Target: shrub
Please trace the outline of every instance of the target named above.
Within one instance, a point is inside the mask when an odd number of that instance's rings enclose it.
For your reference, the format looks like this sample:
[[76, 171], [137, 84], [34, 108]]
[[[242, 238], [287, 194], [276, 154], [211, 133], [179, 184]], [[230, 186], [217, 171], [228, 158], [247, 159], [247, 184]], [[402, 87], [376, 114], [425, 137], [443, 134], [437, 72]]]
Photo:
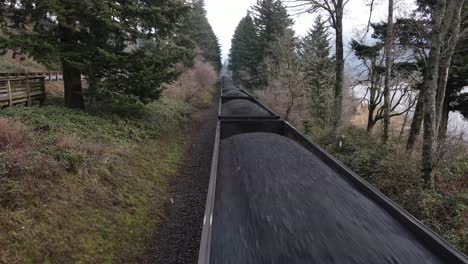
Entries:
[[0, 150], [6, 148], [15, 148], [23, 146], [26, 142], [28, 137], [25, 127], [22, 123], [13, 121], [13, 120], [5, 118], [0, 118]]
[[255, 90], [255, 96], [263, 103], [269, 107], [274, 111], [291, 123], [296, 126], [300, 126], [303, 120], [306, 120], [310, 118], [310, 116], [306, 108], [307, 103], [302, 93], [301, 87], [296, 87], [291, 90], [286, 89], [281, 82], [277, 81], [272, 81], [266, 89], [260, 90]]
[[167, 85], [166, 89], [163, 93], [170, 98], [188, 103], [194, 105], [200, 105], [203, 101], [203, 92], [212, 87], [216, 83], [217, 79], [217, 75], [215, 70], [210, 64], [202, 62], [196, 62], [194, 66], [190, 69], [186, 69], [182, 75], [173, 84]]
[[96, 113], [108, 115], [115, 115], [120, 118], [135, 119], [141, 118], [147, 114], [145, 110], [145, 106], [138, 98], [134, 96], [124, 95], [115, 95], [109, 100], [105, 101], [97, 102], [89, 107], [89, 111]]

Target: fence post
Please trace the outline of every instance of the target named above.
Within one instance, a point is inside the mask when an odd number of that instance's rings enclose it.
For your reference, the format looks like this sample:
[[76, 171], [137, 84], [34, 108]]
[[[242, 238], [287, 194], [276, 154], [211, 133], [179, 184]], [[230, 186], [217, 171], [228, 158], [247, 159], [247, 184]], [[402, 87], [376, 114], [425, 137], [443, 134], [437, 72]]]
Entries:
[[9, 101], [9, 106], [12, 106], [13, 101], [12, 103], [11, 85], [10, 80], [7, 80], [7, 90]]
[[41, 81], [43, 94], [43, 98], [40, 101], [41, 106], [43, 105], [45, 101], [47, 96], [47, 92], [45, 78], [42, 78]]
[[29, 80], [28, 76], [27, 78], [26, 76], [26, 87], [28, 99], [28, 103], [27, 103], [29, 107], [32, 103], [31, 98], [31, 86]]

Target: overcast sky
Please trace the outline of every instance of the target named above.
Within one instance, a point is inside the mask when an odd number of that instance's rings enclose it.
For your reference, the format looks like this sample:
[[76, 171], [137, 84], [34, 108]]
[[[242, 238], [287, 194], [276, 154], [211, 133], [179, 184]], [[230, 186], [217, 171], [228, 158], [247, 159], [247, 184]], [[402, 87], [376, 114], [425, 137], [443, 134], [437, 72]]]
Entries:
[[[223, 58], [226, 59], [229, 52], [232, 36], [240, 20], [246, 15], [248, 10], [256, 3], [256, 0], [205, 0], [209, 21], [213, 28], [215, 33], [219, 39], [222, 47]], [[358, 31], [366, 27], [369, 16], [369, 8], [365, 3], [370, 0], [350, 0], [345, 12], [344, 24], [345, 38], [346, 43]], [[311, 26], [314, 18], [313, 14], [306, 14], [299, 16], [295, 15], [290, 12], [295, 22], [294, 28], [296, 33], [303, 36]], [[387, 11], [387, 0], [376, 0], [377, 4], [373, 16], [373, 21], [378, 21], [386, 19]], [[399, 0], [397, 6], [400, 11], [396, 13], [408, 12], [412, 7], [414, 0]]]

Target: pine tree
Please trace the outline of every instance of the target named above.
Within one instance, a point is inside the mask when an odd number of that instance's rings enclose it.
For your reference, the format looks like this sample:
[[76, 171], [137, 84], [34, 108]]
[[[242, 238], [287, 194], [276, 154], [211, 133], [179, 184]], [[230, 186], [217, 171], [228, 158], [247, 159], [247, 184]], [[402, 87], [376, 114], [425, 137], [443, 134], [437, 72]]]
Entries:
[[189, 31], [197, 47], [200, 51], [202, 56], [209, 62], [214, 66], [217, 71], [220, 71], [222, 67], [221, 58], [221, 48], [218, 40], [206, 16], [207, 14], [205, 9], [205, 5], [204, 0], [197, 0], [193, 2], [193, 4], [190, 19]]
[[272, 48], [275, 44], [277, 40], [281, 38], [293, 24], [293, 22], [290, 18], [285, 7], [280, 0], [257, 0], [257, 4], [253, 8], [254, 22], [257, 29], [258, 39], [257, 67], [259, 68], [258, 83], [259, 86], [268, 86], [267, 76], [260, 74], [265, 71], [261, 69], [269, 66], [265, 64], [265, 60], [268, 59], [268, 63], [274, 63]]
[[229, 68], [232, 73], [234, 81], [239, 83], [249, 89], [253, 88], [255, 85], [255, 80], [257, 65], [258, 44], [256, 30], [252, 17], [249, 14], [241, 20], [237, 28], [233, 37], [230, 53]]
[[318, 16], [315, 21], [313, 27], [303, 41], [302, 48], [302, 60], [304, 61], [305, 69], [305, 77], [307, 84], [307, 90], [310, 103], [310, 110], [314, 116], [318, 118], [327, 126], [331, 124], [332, 118], [334, 87], [334, 62], [330, 55], [331, 46], [329, 33], [326, 28], [321, 16]]
[[[159, 1], [148, 1], [126, 0], [113, 1], [97, 0], [92, 1], [70, 0], [57, 1], [39, 0], [21, 0], [17, 1], [2, 1], [0, 5], [1, 22], [2, 26], [0, 30], [0, 49], [12, 49], [30, 55], [43, 64], [60, 63], [64, 74], [65, 92], [65, 105], [74, 108], [84, 108], [81, 80], [82, 75], [89, 77], [92, 84], [96, 84], [102, 80], [112, 78], [128, 78], [136, 75], [128, 72], [129, 68], [135, 73], [131, 63], [140, 63], [152, 64], [154, 69], [158, 69], [158, 79], [148, 77], [133, 84], [144, 84], [139, 87], [126, 87], [122, 90], [132, 93], [147, 89], [157, 89], [150, 92], [144, 91], [143, 94], [150, 94], [154, 99], [159, 96], [160, 83], [174, 78], [172, 66], [180, 54], [176, 55], [179, 50], [177, 46], [173, 46], [171, 38], [179, 20], [188, 9], [182, 1], [163, 0]], [[151, 40], [154, 44], [152, 52], [141, 52], [133, 53], [137, 48], [129, 49], [130, 46], [136, 46], [137, 41], [143, 39]], [[153, 56], [157, 53], [156, 61], [151, 62], [145, 56]], [[168, 52], [167, 45], [174, 47]], [[101, 85], [109, 89], [112, 85]]]

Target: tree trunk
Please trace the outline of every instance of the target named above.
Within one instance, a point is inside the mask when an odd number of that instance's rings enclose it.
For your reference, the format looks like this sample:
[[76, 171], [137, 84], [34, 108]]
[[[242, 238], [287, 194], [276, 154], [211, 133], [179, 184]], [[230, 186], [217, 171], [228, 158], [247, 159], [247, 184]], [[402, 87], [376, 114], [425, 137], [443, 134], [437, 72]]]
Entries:
[[442, 109], [438, 131], [438, 139], [439, 145], [444, 141], [447, 135], [449, 116], [450, 111], [449, 109], [450, 99], [446, 97], [443, 104]]
[[414, 146], [419, 135], [421, 130], [422, 122], [423, 124], [424, 102], [424, 90], [422, 89], [419, 94], [418, 99], [412, 121], [410, 130], [406, 147], [406, 150], [410, 152], [414, 149]]
[[367, 128], [367, 132], [372, 132], [373, 129], [376, 123], [376, 121], [374, 119], [374, 114], [376, 107], [376, 105], [369, 105], [368, 110], [368, 117]]
[[[445, 50], [441, 55], [439, 71], [439, 77], [437, 94], [436, 111], [436, 127], [437, 131], [440, 131], [440, 127], [444, 125], [442, 122], [446, 92], [447, 82], [451, 63], [452, 59], [455, 49], [460, 37], [461, 16], [461, 12], [463, 7], [463, 1], [455, 4], [453, 0], [448, 7], [447, 13], [449, 17], [453, 15], [453, 17], [451, 25], [447, 26], [448, 30], [451, 30], [450, 38], [448, 38], [447, 42], [444, 46]], [[444, 134], [442, 138], [446, 136]]]
[[399, 138], [400, 143], [402, 139], [404, 134], [406, 125], [408, 121], [408, 118], [410, 111], [407, 111], [404, 117], [403, 123], [400, 131]]
[[335, 90], [334, 113], [334, 132], [335, 138], [340, 138], [341, 134], [342, 118], [343, 88], [344, 76], [344, 58], [343, 35], [343, 0], [337, 0], [336, 11], [336, 19], [335, 23], [336, 37], [336, 75]]
[[431, 40], [431, 46], [427, 66], [427, 70], [424, 79], [424, 126], [423, 141], [422, 162], [423, 178], [426, 189], [434, 189], [434, 183], [433, 170], [435, 157], [435, 149], [437, 136], [436, 133], [436, 95], [438, 83], [440, 58], [442, 43], [444, 36], [441, 26], [443, 21], [446, 10], [446, 0], [438, 0], [434, 8], [433, 19], [433, 26]]
[[367, 126], [367, 132], [372, 133], [374, 127], [376, 123], [374, 120], [369, 120]]
[[[63, 73], [64, 88], [65, 106], [71, 108], [84, 109], [84, 103], [82, 87], [81, 80], [81, 73], [80, 69], [75, 66], [66, 59], [68, 58], [61, 58], [62, 69]], [[77, 42], [70, 27], [71, 23], [68, 23], [68, 26], [63, 26], [61, 21], [59, 24], [60, 38], [64, 45], [64, 52], [74, 49]]]
[[84, 109], [84, 104], [82, 87], [81, 78], [81, 71], [75, 67], [66, 62], [67, 61], [62, 60], [62, 65], [64, 85], [65, 101], [65, 106], [71, 108]]
[[388, 14], [387, 27], [387, 32], [385, 48], [385, 60], [386, 70], [384, 92], [384, 129], [382, 139], [383, 143], [386, 144], [389, 138], [390, 120], [391, 105], [390, 90], [390, 83], [392, 75], [393, 45], [393, 26], [394, 28], [393, 19], [393, 0], [389, 0]]

